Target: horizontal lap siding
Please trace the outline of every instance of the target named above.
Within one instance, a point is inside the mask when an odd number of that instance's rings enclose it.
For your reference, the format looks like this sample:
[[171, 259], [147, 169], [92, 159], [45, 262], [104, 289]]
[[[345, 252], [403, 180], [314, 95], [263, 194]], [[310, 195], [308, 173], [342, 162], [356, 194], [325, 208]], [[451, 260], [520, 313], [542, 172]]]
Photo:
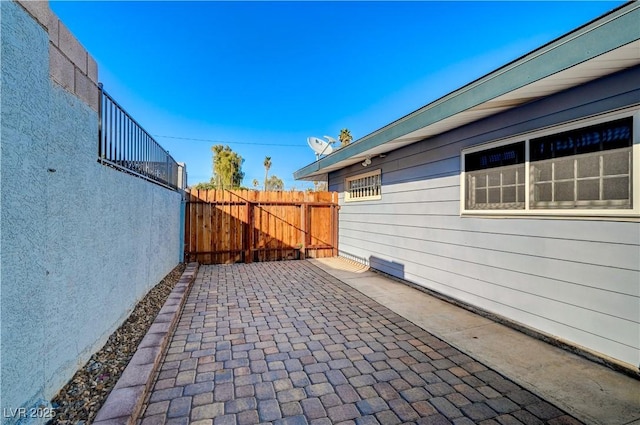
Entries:
[[[374, 224], [375, 229], [371, 228], [372, 223], [362, 223], [355, 217], [349, 217], [345, 213], [343, 229], [358, 232], [365, 232], [375, 238], [388, 237], [392, 245], [404, 243], [408, 246], [424, 248], [426, 242], [432, 252], [443, 253], [451, 249], [456, 250], [455, 255], [462, 255], [467, 249], [475, 251], [469, 258], [484, 254], [491, 255], [497, 254], [502, 255], [516, 254], [528, 262], [545, 261], [553, 261], [558, 263], [558, 268], [565, 267], [576, 264], [581, 267], [588, 266], [603, 267], [633, 272], [637, 271], [637, 260], [634, 249], [629, 249], [630, 245], [597, 242], [591, 241], [587, 246], [583, 241], [558, 239], [550, 240], [545, 238], [491, 233], [427, 227], [429, 223], [424, 223], [424, 226], [410, 226], [405, 223], [397, 224], [380, 223]], [[637, 285], [627, 285], [623, 292], [630, 294], [637, 293]], [[518, 257], [509, 259], [511, 265], [518, 262]], [[519, 247], [518, 252], [511, 251], [514, 246]], [[578, 278], [574, 270], [573, 279]], [[464, 243], [460, 242], [463, 237]]]
[[[510, 123], [511, 131], [529, 131], [525, 118], [544, 126], [555, 124], [551, 99], [523, 107], [516, 113], [505, 114], [499, 119], [490, 119], [390, 153], [383, 158], [375, 158], [367, 170], [382, 169], [382, 200], [345, 203], [341, 192], [339, 245], [342, 252], [362, 258], [376, 268], [570, 342], [601, 353], [636, 367], [639, 363], [640, 333], [640, 223], [565, 219], [507, 218], [503, 219], [460, 217], [460, 149], [491, 140], [498, 134], [506, 137], [504, 123]], [[608, 84], [622, 94], [620, 102], [628, 98], [629, 79], [638, 77], [638, 68], [622, 74], [592, 85]], [[344, 178], [364, 172], [362, 166], [357, 165], [330, 174], [330, 190], [344, 191]], [[580, 108], [597, 109], [598, 99], [592, 99], [571, 111], [563, 110], [561, 115], [580, 117]], [[556, 105], [567, 106], [567, 95], [575, 101], [587, 95], [576, 91], [556, 96]], [[605, 112], [616, 99], [609, 98], [601, 106]]]

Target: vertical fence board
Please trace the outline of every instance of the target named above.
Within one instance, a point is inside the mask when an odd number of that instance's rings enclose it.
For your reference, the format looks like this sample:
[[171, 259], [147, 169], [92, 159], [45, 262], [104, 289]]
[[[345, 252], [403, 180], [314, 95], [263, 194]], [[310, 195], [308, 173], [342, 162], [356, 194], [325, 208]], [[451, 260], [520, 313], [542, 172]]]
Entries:
[[[283, 222], [282, 218], [284, 213], [284, 207], [280, 204], [276, 204], [276, 211], [273, 217], [275, 225], [275, 247], [274, 258], [282, 258], [283, 240], [282, 242], [283, 232]], [[283, 199], [283, 192], [277, 192], [277, 201], [281, 202]]]
[[222, 263], [227, 264], [230, 260], [231, 240], [231, 232], [232, 220], [230, 204], [230, 197], [228, 191], [222, 191], [223, 203], [223, 214], [222, 218], [223, 228], [223, 233], [222, 238], [223, 244]]
[[209, 192], [206, 198], [206, 201], [211, 204], [211, 224], [213, 237], [210, 243], [211, 255], [212, 263], [219, 263], [219, 258], [217, 252], [219, 252], [221, 245], [221, 229], [220, 216], [221, 218], [220, 210], [220, 206], [215, 191], [206, 191]]

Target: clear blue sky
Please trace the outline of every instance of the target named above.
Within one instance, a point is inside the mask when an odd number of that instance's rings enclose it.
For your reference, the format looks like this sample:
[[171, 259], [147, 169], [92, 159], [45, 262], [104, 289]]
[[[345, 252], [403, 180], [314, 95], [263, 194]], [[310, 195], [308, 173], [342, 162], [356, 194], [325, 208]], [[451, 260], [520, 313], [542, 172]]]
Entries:
[[272, 156], [271, 172], [285, 181], [285, 189], [309, 187], [308, 183], [293, 181], [292, 172], [316, 160], [306, 143], [307, 136], [337, 136], [341, 128], [350, 128], [354, 141], [624, 3], [619, 1], [521, 2], [431, 2], [306, 2], [132, 2], [116, 1], [104, 2], [52, 1], [50, 6], [98, 62], [99, 78], [108, 92], [179, 162], [186, 162], [190, 184], [211, 179], [211, 145], [227, 144], [244, 158], [245, 186], [250, 187], [254, 177], [262, 183], [264, 176], [263, 157]]

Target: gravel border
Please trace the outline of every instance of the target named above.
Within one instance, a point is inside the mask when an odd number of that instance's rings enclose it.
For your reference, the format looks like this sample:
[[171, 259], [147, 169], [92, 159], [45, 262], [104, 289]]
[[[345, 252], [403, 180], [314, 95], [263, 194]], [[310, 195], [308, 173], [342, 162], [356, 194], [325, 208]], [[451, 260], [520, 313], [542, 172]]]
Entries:
[[181, 263], [168, 274], [154, 287], [147, 294], [136, 306], [128, 318], [109, 338], [106, 344], [97, 352], [88, 361], [59, 392], [51, 402], [55, 410], [55, 417], [50, 423], [64, 425], [88, 425], [92, 422], [119, 379], [154, 320], [166, 301], [185, 270], [187, 264]]
[[196, 277], [199, 263], [189, 263], [181, 277], [151, 325], [148, 331], [112, 391], [94, 419], [94, 425], [134, 425], [139, 415], [152, 384], [154, 376], [159, 366], [171, 336], [180, 317], [187, 296]]

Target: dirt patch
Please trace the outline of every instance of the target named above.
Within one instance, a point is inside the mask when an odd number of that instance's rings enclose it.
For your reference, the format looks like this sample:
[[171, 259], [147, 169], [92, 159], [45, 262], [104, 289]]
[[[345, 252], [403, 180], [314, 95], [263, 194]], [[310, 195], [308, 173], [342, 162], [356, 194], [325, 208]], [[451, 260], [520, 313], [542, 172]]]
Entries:
[[52, 401], [56, 414], [52, 424], [70, 424], [79, 425], [91, 423], [102, 405], [113, 388], [160, 310], [169, 296], [175, 285], [179, 280], [186, 266], [185, 264], [179, 264], [138, 303], [129, 317], [109, 338], [106, 344], [96, 353], [89, 360], [60, 391]]

